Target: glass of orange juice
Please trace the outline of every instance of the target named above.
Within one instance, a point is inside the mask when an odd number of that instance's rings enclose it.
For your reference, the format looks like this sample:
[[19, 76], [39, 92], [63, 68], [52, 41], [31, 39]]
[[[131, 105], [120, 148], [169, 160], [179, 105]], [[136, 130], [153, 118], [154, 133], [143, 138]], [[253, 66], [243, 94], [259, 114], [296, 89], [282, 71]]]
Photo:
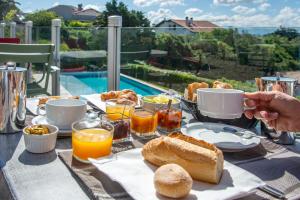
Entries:
[[158, 117], [157, 112], [145, 109], [140, 109], [134, 111], [131, 116], [131, 124], [130, 122], [131, 128], [131, 133], [136, 135], [139, 136], [144, 137], [156, 135], [157, 125]]
[[89, 163], [88, 158], [93, 158], [95, 159], [110, 155], [111, 153], [114, 129], [113, 125], [105, 121], [97, 120], [87, 120], [89, 119], [76, 122], [72, 123], [72, 139], [73, 157], [82, 162]]
[[106, 104], [106, 111], [107, 117], [111, 120], [120, 120], [124, 118], [125, 115], [127, 118], [130, 117], [135, 108], [135, 102], [128, 100], [116, 99], [112, 99], [105, 102]]

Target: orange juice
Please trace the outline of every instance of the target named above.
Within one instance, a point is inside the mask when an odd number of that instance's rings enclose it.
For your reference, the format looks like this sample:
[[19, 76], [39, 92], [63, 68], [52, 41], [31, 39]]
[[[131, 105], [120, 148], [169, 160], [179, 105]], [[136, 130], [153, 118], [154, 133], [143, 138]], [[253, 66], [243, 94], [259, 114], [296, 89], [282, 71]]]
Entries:
[[84, 129], [76, 131], [73, 130], [72, 141], [73, 153], [74, 157], [78, 159], [83, 161], [87, 161], [89, 157], [90, 158], [98, 158], [104, 156], [110, 155], [111, 154], [111, 150], [113, 138], [113, 136], [111, 132], [107, 130], [100, 128], [94, 128], [90, 129]]
[[124, 115], [124, 118], [129, 117], [130, 117], [132, 112], [133, 112], [134, 108], [135, 107], [130, 106], [120, 105], [117, 104], [117, 105], [106, 106], [106, 110], [107, 116], [110, 120], [119, 120], [123, 118]]
[[142, 136], [146, 135], [150, 135], [155, 134], [155, 133], [157, 126], [157, 114], [158, 113], [145, 110], [138, 110], [134, 112], [133, 111], [131, 118], [131, 128], [132, 132], [138, 135]]
[[111, 120], [115, 121], [116, 120], [121, 120], [121, 119], [130, 117], [135, 108], [135, 103], [131, 101], [127, 100], [123, 100], [123, 101], [115, 99], [111, 99], [111, 100], [106, 101], [106, 111], [107, 117]]

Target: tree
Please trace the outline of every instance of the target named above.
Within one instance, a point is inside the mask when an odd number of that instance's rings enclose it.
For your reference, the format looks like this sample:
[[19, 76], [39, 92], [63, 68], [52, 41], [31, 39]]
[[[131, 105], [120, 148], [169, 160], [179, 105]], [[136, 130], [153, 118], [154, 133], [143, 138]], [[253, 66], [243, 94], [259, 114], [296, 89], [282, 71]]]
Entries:
[[277, 35], [288, 38], [288, 40], [290, 40], [294, 39], [299, 35], [296, 29], [290, 28], [286, 28], [281, 26], [281, 27], [274, 32], [275, 35]]
[[52, 19], [58, 18], [58, 17], [54, 12], [50, 12], [45, 10], [41, 10], [27, 15], [25, 19], [27, 21], [32, 21], [34, 26], [51, 26], [51, 23]]
[[11, 9], [17, 9], [16, 5], [20, 5], [20, 3], [13, 0], [0, 0], [0, 21], [3, 20], [4, 20], [4, 18]]
[[107, 27], [108, 25], [108, 17], [112, 15], [118, 15], [122, 16], [122, 20], [123, 22], [122, 26], [125, 27], [146, 27], [150, 26], [150, 21], [145, 17], [143, 12], [139, 11], [133, 10], [130, 11], [127, 6], [122, 2], [118, 2], [118, 0], [111, 0], [111, 2], [107, 2], [106, 5], [106, 10], [104, 10], [100, 16], [99, 15], [94, 23], [94, 24], [103, 27]]
[[4, 18], [4, 21], [10, 22], [8, 21], [13, 21], [17, 16], [18, 11], [15, 9], [11, 9], [6, 15]]
[[27, 21], [32, 21], [35, 28], [33, 32], [33, 38], [36, 38], [36, 40], [51, 40], [51, 20], [59, 17], [53, 12], [45, 11], [46, 10], [41, 10], [27, 15], [25, 19]]

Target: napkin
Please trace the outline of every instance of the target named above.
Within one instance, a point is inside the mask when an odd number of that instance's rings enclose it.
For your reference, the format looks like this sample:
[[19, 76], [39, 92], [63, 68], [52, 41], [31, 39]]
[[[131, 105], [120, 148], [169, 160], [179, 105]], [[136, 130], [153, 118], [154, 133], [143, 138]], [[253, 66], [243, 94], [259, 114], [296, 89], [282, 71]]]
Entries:
[[26, 103], [26, 107], [32, 114], [37, 115], [37, 109], [39, 101], [39, 99], [37, 98], [27, 98]]
[[81, 97], [85, 99], [101, 110], [105, 112], [106, 110], [106, 106], [105, 102], [102, 101], [100, 95], [101, 94], [93, 94], [89, 95], [81, 95]]
[[[130, 150], [115, 154], [113, 158], [100, 160], [90, 160], [97, 168], [108, 176], [113, 180], [119, 182], [132, 198], [136, 199], [141, 199], [148, 200], [163, 199], [163, 197], [157, 194], [153, 184], [154, 173], [157, 168], [144, 160], [141, 154], [141, 148]], [[197, 181], [193, 181], [193, 187], [187, 199], [208, 199], [212, 200], [229, 199], [233, 199], [249, 195], [254, 191], [254, 189], [264, 185], [264, 182], [252, 174], [240, 168], [225, 161], [222, 179], [218, 185], [209, 184]]]

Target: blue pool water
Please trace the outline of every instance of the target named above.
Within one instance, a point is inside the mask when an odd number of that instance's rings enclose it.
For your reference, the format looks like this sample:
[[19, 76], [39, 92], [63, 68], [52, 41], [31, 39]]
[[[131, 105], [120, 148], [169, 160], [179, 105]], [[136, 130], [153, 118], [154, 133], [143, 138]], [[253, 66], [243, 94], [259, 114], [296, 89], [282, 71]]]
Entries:
[[[60, 77], [61, 79], [61, 85], [68, 91], [73, 95], [84, 95], [89, 94], [107, 92], [107, 72], [77, 72], [75, 73], [62, 73]], [[146, 95], [154, 95], [162, 93], [162, 91], [132, 79], [126, 77], [121, 75], [120, 86], [121, 89], [130, 89], [134, 91], [138, 94], [145, 96]]]

